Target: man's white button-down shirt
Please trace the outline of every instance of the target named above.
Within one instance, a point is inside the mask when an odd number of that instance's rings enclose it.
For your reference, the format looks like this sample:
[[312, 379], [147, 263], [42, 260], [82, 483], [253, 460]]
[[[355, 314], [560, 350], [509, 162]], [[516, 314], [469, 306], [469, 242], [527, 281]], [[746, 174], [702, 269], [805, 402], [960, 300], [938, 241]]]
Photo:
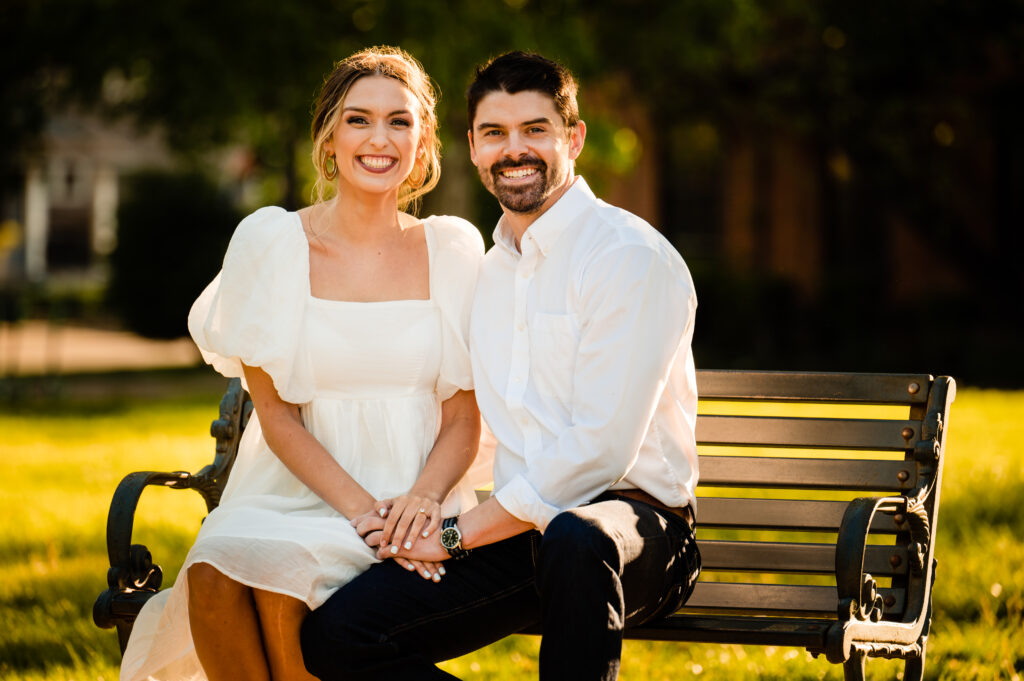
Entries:
[[694, 431], [697, 399], [694, 363], [691, 350], [696, 298], [690, 274], [681, 256], [661, 234], [638, 217], [597, 199], [582, 177], [526, 230], [518, 250], [502, 219], [493, 233], [495, 245], [485, 256], [472, 312], [470, 340], [476, 395], [482, 414], [497, 442], [494, 458], [495, 497], [509, 513], [542, 529], [560, 511], [584, 504], [608, 489], [640, 488], [671, 507], [693, 504], [698, 468]]

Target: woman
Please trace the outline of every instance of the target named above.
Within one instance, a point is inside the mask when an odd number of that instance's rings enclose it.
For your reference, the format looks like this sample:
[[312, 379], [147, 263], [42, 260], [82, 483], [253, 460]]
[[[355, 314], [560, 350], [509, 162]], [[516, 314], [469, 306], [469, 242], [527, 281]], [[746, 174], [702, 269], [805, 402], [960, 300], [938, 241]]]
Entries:
[[[189, 316], [189, 328], [205, 359], [225, 376], [243, 376], [255, 407], [220, 506], [206, 518], [175, 587], [148, 602], [137, 622], [122, 665], [121, 679], [312, 679], [303, 667], [297, 632], [304, 617], [344, 583], [376, 561], [375, 552], [358, 535], [348, 520], [372, 510], [388, 517], [380, 545], [396, 545], [435, 528], [443, 516], [472, 501], [472, 486], [459, 482], [474, 459], [481, 425], [473, 394], [466, 340], [469, 310], [483, 247], [479, 233], [467, 221], [443, 216], [419, 220], [401, 210], [436, 185], [440, 168], [434, 89], [416, 59], [396, 48], [373, 48], [341, 61], [324, 83], [311, 127], [320, 201], [293, 214], [276, 207], [262, 208], [243, 220], [232, 237], [221, 272], [197, 300]], [[444, 574], [440, 565], [401, 561], [404, 566], [436, 581]], [[333, 185], [336, 197], [324, 202], [324, 187]]]

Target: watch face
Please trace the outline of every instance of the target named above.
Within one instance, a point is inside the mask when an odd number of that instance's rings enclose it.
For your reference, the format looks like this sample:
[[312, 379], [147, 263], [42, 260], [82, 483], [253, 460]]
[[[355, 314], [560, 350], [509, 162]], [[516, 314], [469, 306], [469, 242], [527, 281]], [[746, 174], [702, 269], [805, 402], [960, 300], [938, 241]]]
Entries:
[[452, 549], [458, 547], [461, 539], [458, 529], [453, 527], [443, 529], [440, 535], [440, 541], [443, 547], [447, 549]]

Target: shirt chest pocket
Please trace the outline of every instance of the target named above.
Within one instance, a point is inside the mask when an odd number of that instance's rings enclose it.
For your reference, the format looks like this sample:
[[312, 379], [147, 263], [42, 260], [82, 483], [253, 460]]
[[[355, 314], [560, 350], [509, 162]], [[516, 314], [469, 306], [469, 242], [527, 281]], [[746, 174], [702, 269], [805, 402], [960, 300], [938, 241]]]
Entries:
[[530, 331], [531, 377], [539, 391], [548, 393], [566, 402], [571, 398], [572, 387], [579, 342], [578, 327], [576, 315], [569, 314], [537, 313], [529, 324]]

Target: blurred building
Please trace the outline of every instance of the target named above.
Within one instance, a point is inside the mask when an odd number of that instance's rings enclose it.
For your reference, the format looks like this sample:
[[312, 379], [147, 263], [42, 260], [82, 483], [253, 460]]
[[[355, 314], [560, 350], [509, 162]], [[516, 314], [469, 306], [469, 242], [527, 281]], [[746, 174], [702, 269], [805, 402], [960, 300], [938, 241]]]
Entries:
[[37, 153], [5, 180], [0, 201], [0, 283], [6, 286], [42, 282], [56, 277], [88, 281], [101, 281], [105, 278], [104, 258], [115, 246], [119, 177], [138, 169], [171, 166], [171, 156], [159, 133], [140, 131], [126, 122], [110, 122], [94, 116], [66, 111], [49, 119]]

